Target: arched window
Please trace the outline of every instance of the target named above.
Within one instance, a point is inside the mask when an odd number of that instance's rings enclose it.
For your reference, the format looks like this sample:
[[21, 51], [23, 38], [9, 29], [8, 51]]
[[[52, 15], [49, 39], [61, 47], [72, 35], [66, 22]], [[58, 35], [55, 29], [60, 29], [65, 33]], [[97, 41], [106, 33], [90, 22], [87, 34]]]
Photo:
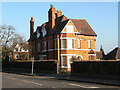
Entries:
[[83, 58], [83, 56], [82, 55], [78, 55], [77, 58], [78, 60], [82, 60]]
[[16, 59], [18, 59], [18, 54], [16, 54]]

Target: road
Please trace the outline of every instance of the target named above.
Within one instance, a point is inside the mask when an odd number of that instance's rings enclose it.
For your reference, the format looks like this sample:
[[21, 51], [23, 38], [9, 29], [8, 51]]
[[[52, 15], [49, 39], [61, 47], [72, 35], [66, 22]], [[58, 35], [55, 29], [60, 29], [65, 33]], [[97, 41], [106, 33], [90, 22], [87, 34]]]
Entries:
[[43, 76], [31, 76], [23, 75], [8, 73], [2, 73], [2, 88], [52, 88], [62, 90], [61, 88], [91, 88], [89, 89], [96, 88], [117, 88], [116, 86], [100, 85], [101, 84], [87, 83], [82, 82], [68, 81], [64, 80], [50, 79], [49, 77]]

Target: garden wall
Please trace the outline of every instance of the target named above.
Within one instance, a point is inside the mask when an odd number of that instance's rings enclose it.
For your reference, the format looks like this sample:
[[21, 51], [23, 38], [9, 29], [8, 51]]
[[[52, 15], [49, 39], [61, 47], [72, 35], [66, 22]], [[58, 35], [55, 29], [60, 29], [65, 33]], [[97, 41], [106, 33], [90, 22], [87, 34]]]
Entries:
[[98, 76], [102, 77], [100, 76], [107, 77], [113, 77], [120, 78], [120, 61], [114, 61], [116, 60], [112, 61], [106, 60], [108, 61], [75, 61], [75, 62], [71, 64], [71, 74], [74, 75], [82, 75], [93, 76], [97, 76], [100, 77]]
[[[34, 64], [34, 73], [46, 73], [44, 72], [51, 73], [56, 73], [57, 71], [57, 63], [54, 62], [56, 61], [35, 61]], [[17, 70], [17, 72], [21, 71], [19, 72], [25, 72], [30, 73], [31, 71], [32, 66], [32, 62], [30, 60], [29, 62], [25, 61], [26, 62], [4, 62], [3, 61], [2, 66], [3, 71], [4, 69], [11, 70]]]

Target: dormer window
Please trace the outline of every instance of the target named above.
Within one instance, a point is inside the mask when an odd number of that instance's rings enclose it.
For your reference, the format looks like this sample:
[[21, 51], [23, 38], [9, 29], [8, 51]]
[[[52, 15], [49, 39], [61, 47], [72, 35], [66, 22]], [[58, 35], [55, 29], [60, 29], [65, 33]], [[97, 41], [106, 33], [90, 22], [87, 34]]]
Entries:
[[40, 36], [39, 30], [37, 30], [37, 38], [41, 37]]
[[46, 31], [45, 27], [43, 25], [42, 27], [42, 32], [43, 38], [45, 36], [47, 32]]

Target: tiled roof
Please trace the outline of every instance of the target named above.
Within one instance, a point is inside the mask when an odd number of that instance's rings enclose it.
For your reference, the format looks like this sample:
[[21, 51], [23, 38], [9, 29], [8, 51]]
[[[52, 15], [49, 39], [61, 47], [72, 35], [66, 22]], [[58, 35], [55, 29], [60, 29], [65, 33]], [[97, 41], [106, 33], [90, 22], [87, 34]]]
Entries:
[[82, 19], [71, 19], [71, 20], [79, 32], [80, 34], [89, 35], [98, 36], [96, 34], [90, 26], [86, 20]]
[[116, 48], [106, 55], [106, 59], [114, 59], [112, 60], [116, 59], [120, 59], [120, 48], [116, 47], [118, 48]]
[[43, 23], [41, 26], [37, 27], [37, 28], [36, 32], [35, 31], [31, 39], [32, 40], [33, 40], [37, 39], [36, 35], [38, 34], [36, 34], [37, 30], [39, 30], [39, 31], [42, 37], [42, 35], [41, 31], [43, 24], [46, 30], [47, 30], [47, 34], [44, 36], [47, 36], [60, 33], [66, 25], [67, 24], [69, 20], [71, 20], [79, 32], [81, 34], [88, 35], [97, 36], [96, 33], [95, 33], [87, 22], [86, 20], [80, 19], [68, 19], [66, 16], [62, 15], [62, 16], [57, 18], [56, 20], [55, 18], [55, 26], [52, 31], [51, 29], [50, 31], [50, 27], [49, 22]]
[[95, 52], [91, 49], [88, 54], [95, 54]]

